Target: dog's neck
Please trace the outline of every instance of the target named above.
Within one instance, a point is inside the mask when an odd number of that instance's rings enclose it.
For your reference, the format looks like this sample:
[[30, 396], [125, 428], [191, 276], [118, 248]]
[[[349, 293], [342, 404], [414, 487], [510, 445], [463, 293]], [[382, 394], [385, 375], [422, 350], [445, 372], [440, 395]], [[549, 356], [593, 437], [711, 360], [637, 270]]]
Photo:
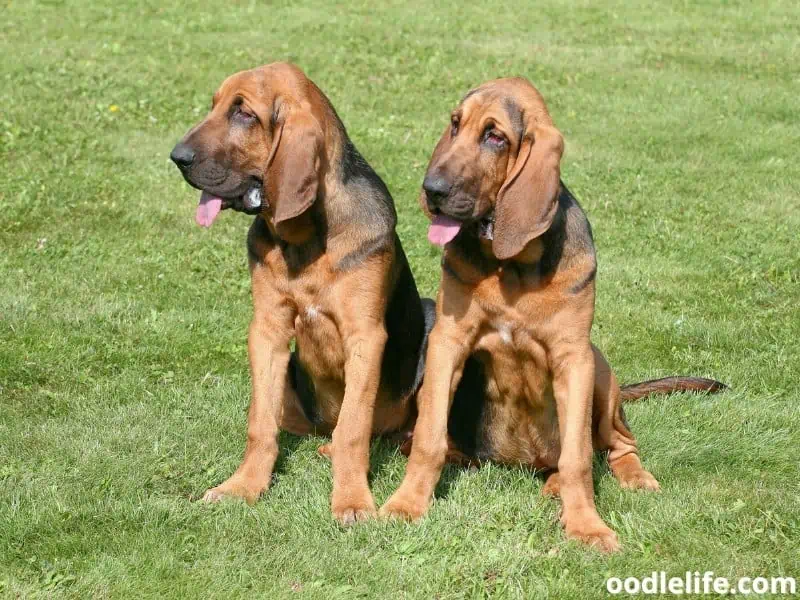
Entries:
[[495, 257], [492, 247], [492, 240], [479, 236], [480, 248], [483, 255], [489, 259], [493, 259], [500, 264], [511, 262], [526, 265], [533, 265], [539, 262], [544, 254], [545, 246], [543, 242], [543, 236], [533, 239], [524, 247], [522, 251], [510, 259], [504, 261], [500, 261]]
[[264, 218], [273, 236], [289, 245], [302, 245], [308, 242], [311, 238], [319, 235], [317, 221], [314, 217], [313, 208], [292, 219], [287, 220], [275, 225], [271, 217], [265, 216]]
[[505, 280], [536, 281], [553, 273], [559, 266], [564, 257], [564, 245], [566, 238], [566, 205], [569, 201], [568, 192], [564, 192], [563, 205], [559, 210], [550, 228], [545, 233], [529, 242], [520, 253], [507, 260], [499, 260], [495, 255], [492, 248], [492, 240], [481, 234], [481, 230], [477, 223], [464, 227], [457, 237], [446, 246], [443, 262], [443, 268], [462, 282], [474, 284], [481, 280], [498, 274]]

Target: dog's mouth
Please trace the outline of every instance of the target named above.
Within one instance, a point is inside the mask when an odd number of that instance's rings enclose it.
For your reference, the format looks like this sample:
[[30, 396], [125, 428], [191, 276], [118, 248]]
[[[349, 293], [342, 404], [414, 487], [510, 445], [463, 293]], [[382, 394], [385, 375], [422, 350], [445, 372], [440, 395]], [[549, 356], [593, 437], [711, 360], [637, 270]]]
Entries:
[[450, 216], [441, 213], [434, 216], [428, 232], [428, 238], [431, 243], [440, 246], [444, 246], [455, 238], [464, 226], [473, 223], [477, 223], [478, 237], [491, 241], [493, 237], [494, 215], [494, 211], [490, 211], [478, 219], [472, 220], [460, 220]]
[[258, 214], [261, 210], [264, 202], [261, 181], [255, 180], [245, 193], [239, 196], [229, 197], [218, 196], [207, 190], [202, 190], [195, 216], [196, 223], [203, 227], [210, 227], [216, 219], [221, 211], [229, 208], [241, 212], [252, 215]]

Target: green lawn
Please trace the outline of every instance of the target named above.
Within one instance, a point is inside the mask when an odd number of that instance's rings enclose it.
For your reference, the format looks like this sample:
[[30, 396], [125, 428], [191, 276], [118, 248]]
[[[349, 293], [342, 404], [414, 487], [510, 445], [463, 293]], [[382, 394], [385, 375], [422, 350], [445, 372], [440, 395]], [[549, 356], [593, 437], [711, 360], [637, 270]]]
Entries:
[[[304, 5], [208, 2], [13, 0], [0, 9], [0, 496], [0, 596], [349, 598], [604, 597], [606, 577], [710, 570], [724, 576], [800, 575], [800, 161], [800, 4], [791, 0], [669, 3], [540, 1], [535, 3], [392, 2], [383, 7], [360, 0], [341, 10], [319, 0]], [[244, 239], [250, 218], [228, 212], [207, 232], [193, 224], [196, 194], [167, 160], [172, 145], [207, 109], [214, 88], [231, 72], [280, 59], [298, 63], [330, 97], [359, 149], [385, 180], [398, 204], [399, 232], [422, 293], [433, 295], [439, 280], [439, 250], [428, 244], [416, 197], [427, 161], [452, 108], [467, 89], [497, 75], [526, 75], [543, 93], [568, 145], [561, 173], [593, 222], [600, 261], [595, 338], [624, 382], [673, 373], [712, 376], [731, 384], [732, 390], [716, 397], [677, 396], [646, 401], [628, 409], [647, 466], [663, 484], [659, 495], [623, 492], [598, 460], [595, 479], [599, 512], [619, 532], [625, 551], [609, 558], [565, 541], [557, 522], [557, 503], [539, 497], [542, 482], [523, 470], [488, 465], [473, 472], [448, 467], [436, 504], [421, 525], [375, 522], [341, 531], [329, 517], [330, 466], [315, 450], [322, 440], [283, 437], [276, 485], [254, 508], [232, 503], [210, 506], [194, 501], [235, 469], [243, 449], [249, 389], [246, 342], [250, 303]], [[379, 504], [399, 485], [406, 461], [389, 443], [374, 444], [372, 485]]]

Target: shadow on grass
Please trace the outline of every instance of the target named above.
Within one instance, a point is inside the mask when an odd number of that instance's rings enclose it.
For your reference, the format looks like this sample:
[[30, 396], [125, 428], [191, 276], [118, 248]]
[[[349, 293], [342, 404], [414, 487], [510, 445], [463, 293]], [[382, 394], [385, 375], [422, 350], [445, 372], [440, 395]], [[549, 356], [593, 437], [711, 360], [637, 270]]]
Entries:
[[[367, 476], [371, 487], [377, 478], [386, 477], [389, 463], [393, 462], [399, 453], [399, 442], [390, 436], [373, 439], [370, 450], [370, 468]], [[434, 493], [436, 499], [446, 499], [452, 487], [463, 475], [480, 470], [486, 463], [479, 465], [446, 464]], [[285, 466], [288, 459], [305, 441], [306, 437], [281, 432], [279, 440], [280, 452], [274, 469], [272, 486], [285, 472]], [[593, 457], [592, 474], [595, 497], [601, 497], [599, 481], [610, 472], [605, 452], [595, 452]], [[543, 486], [552, 471], [536, 470], [523, 464], [513, 465], [494, 463], [492, 467], [510, 471], [523, 470], [540, 482], [538, 490]], [[330, 443], [330, 437], [315, 436], [320, 445]], [[403, 462], [403, 474], [408, 463]]]
[[[466, 473], [478, 470], [484, 465], [477, 465], [465, 466], [453, 464], [447, 464], [444, 469], [440, 480], [435, 491], [435, 498], [440, 499], [446, 499], [452, 486]], [[600, 497], [601, 493], [599, 485], [600, 479], [610, 472], [606, 453], [600, 453], [596, 452], [593, 457], [592, 479], [595, 497]], [[532, 477], [540, 482], [539, 491], [553, 471], [536, 470], [524, 464], [512, 465], [497, 463], [493, 463], [493, 467], [510, 471], [516, 471], [521, 470], [526, 472]]]
[[[227, 470], [215, 466], [211, 472], [201, 465], [198, 469], [202, 481], [198, 487], [196, 477], [190, 477], [177, 489], [171, 490], [193, 502], [201, 500], [207, 490], [220, 485], [230, 477], [238, 467], [244, 455], [244, 443], [240, 450], [240, 454], [236, 456], [234, 465]], [[270, 488], [275, 486], [286, 472], [287, 461], [305, 441], [304, 437], [291, 434], [281, 431], [279, 438], [279, 451], [270, 481]], [[214, 465], [214, 460], [208, 462]]]
[[[304, 442], [307, 436], [298, 436], [281, 430], [279, 437], [279, 450], [277, 459], [273, 469], [273, 479], [284, 474], [287, 461], [298, 449]], [[326, 441], [320, 443], [328, 443]]]

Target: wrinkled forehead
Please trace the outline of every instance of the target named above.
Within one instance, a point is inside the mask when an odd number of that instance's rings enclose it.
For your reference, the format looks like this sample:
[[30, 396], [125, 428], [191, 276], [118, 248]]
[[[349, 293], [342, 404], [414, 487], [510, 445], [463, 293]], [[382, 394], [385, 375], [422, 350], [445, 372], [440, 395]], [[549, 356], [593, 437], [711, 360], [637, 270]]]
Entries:
[[277, 96], [286, 100], [297, 101], [313, 93], [314, 87], [299, 68], [287, 63], [272, 63], [263, 66], [234, 74], [226, 79], [214, 95], [214, 102], [226, 100], [239, 96], [252, 103], [270, 104]]
[[266, 90], [266, 79], [264, 73], [259, 70], [241, 71], [226, 78], [214, 94], [213, 99], [214, 104], [239, 96], [246, 98], [254, 98], [258, 96], [263, 96]]
[[515, 134], [518, 139], [522, 137], [524, 126], [522, 107], [511, 96], [501, 93], [496, 90], [478, 88], [468, 93], [461, 102], [455, 112], [460, 118], [465, 127], [481, 129], [493, 122], [502, 126]]
[[527, 122], [552, 122], [543, 99], [537, 90], [526, 80], [515, 78], [491, 81], [476, 88], [467, 93], [461, 101], [457, 110], [465, 116], [475, 115], [502, 121], [508, 123], [515, 131], [521, 131]]

